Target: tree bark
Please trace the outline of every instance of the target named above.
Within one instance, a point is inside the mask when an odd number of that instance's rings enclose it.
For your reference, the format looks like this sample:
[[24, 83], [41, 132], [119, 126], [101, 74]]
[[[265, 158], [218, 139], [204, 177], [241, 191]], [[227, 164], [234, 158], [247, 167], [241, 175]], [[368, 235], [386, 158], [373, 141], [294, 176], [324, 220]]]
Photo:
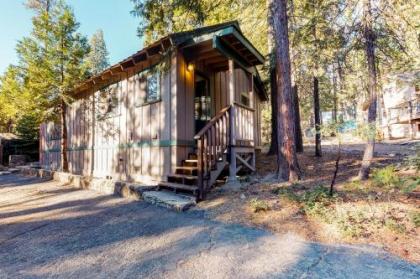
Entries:
[[302, 132], [300, 122], [300, 109], [299, 105], [298, 88], [296, 84], [293, 88], [293, 100], [294, 110], [295, 118], [294, 116], [295, 124], [295, 140], [296, 152], [300, 153], [303, 152], [303, 145]]
[[279, 110], [278, 118], [277, 120], [279, 156], [279, 162], [282, 156], [286, 159], [287, 164], [287, 168], [281, 169], [279, 163], [279, 176], [284, 174], [286, 171], [288, 180], [293, 181], [300, 179], [300, 170], [297, 159], [295, 141], [295, 125], [293, 103], [293, 96], [291, 84], [291, 70], [289, 48], [288, 28], [287, 7], [287, 0], [275, 0], [275, 4], [273, 16], [276, 42], [276, 55], [277, 77], [277, 103]]
[[61, 102], [60, 112], [61, 114], [61, 165], [61, 170], [64, 172], [68, 172], [68, 167], [67, 148], [67, 129], [66, 110], [67, 106], [66, 105], [63, 99]]
[[313, 79], [313, 90], [314, 108], [315, 128], [315, 156], [320, 157], [322, 156], [321, 145], [321, 134], [320, 130], [321, 126], [320, 108], [319, 97], [319, 83], [318, 78], [314, 76]]
[[338, 146], [338, 150], [335, 165], [335, 169], [332, 180], [330, 186], [329, 195], [332, 196], [333, 194], [334, 188], [336, 181], [337, 176], [339, 169], [339, 164], [341, 157], [341, 142], [339, 142]]
[[363, 23], [364, 27], [365, 49], [368, 67], [369, 83], [369, 91], [370, 99], [368, 111], [368, 122], [369, 130], [367, 142], [364, 152], [362, 164], [359, 173], [359, 180], [368, 180], [372, 160], [374, 156], [375, 138], [376, 132], [377, 96], [376, 87], [377, 89], [377, 79], [375, 51], [375, 36], [373, 30], [372, 14], [371, 9], [371, 4], [370, 0], [364, 0], [363, 9]]
[[270, 77], [271, 99], [271, 108], [272, 112], [271, 123], [272, 127], [271, 132], [271, 144], [268, 153], [268, 155], [273, 155], [278, 153], [277, 132], [277, 117], [278, 113], [277, 100], [277, 91], [276, 76], [276, 72], [275, 68], [270, 70]]
[[269, 65], [271, 101], [271, 142], [269, 150], [267, 155], [273, 155], [278, 153], [277, 132], [277, 117], [278, 113], [277, 102], [277, 94], [276, 71], [275, 57], [274, 42], [274, 34], [273, 11], [274, 5], [273, 0], [267, 0], [267, 12], [268, 10], [267, 21], [268, 29], [267, 36], [267, 40], [269, 51]]

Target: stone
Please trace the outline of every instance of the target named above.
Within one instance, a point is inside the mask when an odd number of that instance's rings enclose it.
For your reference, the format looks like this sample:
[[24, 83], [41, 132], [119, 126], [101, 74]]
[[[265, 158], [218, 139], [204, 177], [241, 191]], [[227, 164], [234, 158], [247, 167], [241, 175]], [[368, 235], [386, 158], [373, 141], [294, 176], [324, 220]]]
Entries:
[[9, 171], [0, 171], [0, 175], [8, 175], [12, 173]]
[[128, 186], [131, 192], [135, 192], [136, 193], [141, 197], [142, 197], [143, 193], [149, 191], [153, 191], [157, 190], [157, 185], [152, 185], [134, 184], [127, 185]]
[[147, 191], [143, 193], [143, 197], [144, 201], [148, 202], [155, 205], [168, 208], [177, 211], [185, 211], [191, 207], [196, 205], [195, 199], [192, 197], [171, 192], [163, 191]]
[[240, 197], [242, 200], [246, 199], [246, 196], [242, 193], [240, 196]]
[[242, 185], [239, 181], [235, 180], [237, 181], [228, 181], [223, 187], [224, 191], [229, 192], [238, 192], [242, 190]]

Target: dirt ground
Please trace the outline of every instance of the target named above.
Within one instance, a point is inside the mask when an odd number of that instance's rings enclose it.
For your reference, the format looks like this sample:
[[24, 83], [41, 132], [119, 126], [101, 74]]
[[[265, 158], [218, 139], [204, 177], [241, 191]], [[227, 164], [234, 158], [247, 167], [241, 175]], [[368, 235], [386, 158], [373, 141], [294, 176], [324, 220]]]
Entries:
[[[295, 233], [307, 240], [328, 243], [355, 243], [374, 244], [394, 254], [414, 262], [420, 263], [420, 228], [411, 222], [410, 216], [420, 216], [420, 186], [408, 193], [394, 189], [388, 190], [363, 184], [352, 182], [357, 175], [360, 165], [363, 149], [361, 144], [344, 144], [340, 162], [336, 187], [336, 199], [323, 209], [329, 214], [334, 213], [332, 217], [325, 214], [310, 214], [302, 209], [302, 203], [287, 199], [287, 194], [301, 195], [319, 185], [329, 186], [335, 169], [336, 151], [335, 146], [327, 143], [323, 147], [323, 157], [317, 159], [314, 155], [313, 146], [305, 146], [305, 153], [297, 155], [303, 174], [302, 180], [294, 184], [277, 182], [273, 174], [276, 169], [276, 156], [267, 156], [264, 151], [258, 156], [257, 165], [258, 173], [242, 184], [241, 192], [227, 191], [222, 187], [216, 189], [208, 196], [206, 201], [200, 203], [199, 207], [207, 212], [208, 216], [224, 222], [235, 222], [266, 229], [279, 234], [291, 232]], [[374, 169], [390, 165], [401, 165], [406, 155], [414, 154], [420, 143], [414, 142], [409, 143], [399, 141], [376, 144], [376, 157], [373, 163]], [[419, 177], [414, 171], [400, 171], [398, 175], [414, 180]], [[255, 212], [255, 201], [267, 208]], [[278, 189], [287, 190], [286, 195], [279, 196]], [[345, 215], [342, 220], [330, 220]]]
[[48, 181], [11, 174], [0, 176], [0, 278], [182, 278], [329, 278], [399, 278], [412, 279], [420, 277], [420, 266], [402, 260], [374, 247], [363, 245], [327, 245], [305, 241], [295, 234], [277, 235], [265, 230], [207, 219], [196, 211], [179, 213], [145, 203], [66, 186], [53, 181]]

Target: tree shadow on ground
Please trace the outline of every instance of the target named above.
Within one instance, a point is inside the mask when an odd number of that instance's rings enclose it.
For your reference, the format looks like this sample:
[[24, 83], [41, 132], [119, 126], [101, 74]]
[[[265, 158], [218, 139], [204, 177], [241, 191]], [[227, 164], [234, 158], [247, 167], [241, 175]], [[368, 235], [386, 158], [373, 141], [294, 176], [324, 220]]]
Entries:
[[[8, 277], [78, 277], [122, 277], [211, 278], [293, 278], [307, 274], [325, 278], [356, 275], [365, 276], [375, 270], [379, 276], [381, 270], [403, 278], [413, 278], [420, 273], [418, 266], [411, 265], [399, 260], [385, 256], [369, 249], [363, 250], [329, 246], [304, 242], [294, 236], [274, 236], [266, 231], [234, 224], [227, 224], [202, 218], [196, 213], [177, 213], [140, 202], [131, 201], [109, 196], [99, 196], [88, 191], [81, 201], [76, 196], [69, 196], [69, 200], [31, 210], [23, 210], [14, 215], [24, 218], [15, 224], [0, 223], [0, 235], [9, 230], [9, 237], [0, 243], [0, 271]], [[30, 216], [35, 212], [41, 215], [36, 218]]]

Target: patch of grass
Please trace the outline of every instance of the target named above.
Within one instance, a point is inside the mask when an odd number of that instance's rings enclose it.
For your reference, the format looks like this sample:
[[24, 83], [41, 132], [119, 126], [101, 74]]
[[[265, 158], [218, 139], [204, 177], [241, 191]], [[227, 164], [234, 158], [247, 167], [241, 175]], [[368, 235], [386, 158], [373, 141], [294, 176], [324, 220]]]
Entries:
[[328, 188], [321, 185], [312, 188], [308, 190], [300, 191], [301, 193], [298, 193], [294, 191], [296, 188], [300, 190], [302, 187], [290, 186], [292, 187], [280, 187], [274, 190], [273, 189], [273, 193], [279, 195], [279, 197], [285, 198], [293, 202], [299, 203], [302, 209], [307, 215], [311, 215], [321, 217], [327, 221], [329, 220], [328, 216], [329, 216], [328, 212], [329, 210], [327, 207], [335, 200], [336, 196], [330, 196]]
[[396, 220], [392, 218], [387, 218], [385, 221], [385, 227], [386, 227], [390, 230], [397, 233], [404, 233], [406, 232], [406, 228], [404, 224], [400, 223]]
[[420, 227], [420, 212], [410, 212], [409, 215], [410, 220], [414, 225], [416, 228]]
[[383, 168], [374, 169], [372, 173], [372, 182], [374, 186], [378, 187], [382, 187], [388, 189], [398, 188], [402, 185], [402, 181], [397, 174], [394, 165], [390, 165]]
[[298, 194], [296, 194], [293, 190], [288, 187], [280, 187], [275, 189], [274, 190], [273, 188], [272, 193], [279, 196], [280, 197], [284, 197], [291, 201], [296, 202], [300, 202], [300, 198]]
[[255, 198], [250, 201], [250, 205], [254, 212], [256, 213], [262, 211], [266, 211], [270, 209], [270, 208], [267, 202], [263, 200], [260, 200], [256, 198]]
[[404, 163], [407, 167], [412, 168], [414, 168], [418, 173], [420, 170], [420, 151], [417, 151], [417, 153], [415, 155], [409, 156], [408, 157], [404, 159]]
[[418, 188], [420, 187], [420, 178], [416, 177], [412, 177], [414, 178], [410, 178], [404, 181], [404, 186], [402, 190], [402, 192], [407, 194], [412, 192]]

